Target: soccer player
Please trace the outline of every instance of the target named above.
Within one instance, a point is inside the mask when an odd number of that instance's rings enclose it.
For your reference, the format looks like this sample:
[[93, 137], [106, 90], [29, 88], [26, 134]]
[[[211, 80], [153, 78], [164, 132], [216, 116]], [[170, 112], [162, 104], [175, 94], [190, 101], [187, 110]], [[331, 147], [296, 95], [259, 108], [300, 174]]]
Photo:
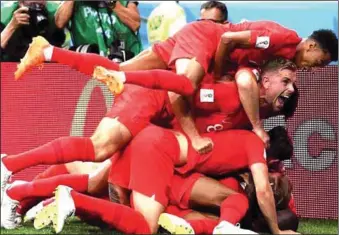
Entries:
[[[29, 68], [46, 60], [50, 60], [70, 65], [87, 74], [91, 75], [95, 66], [100, 65], [112, 69], [126, 71], [157, 69], [168, 69], [175, 70], [177, 75], [168, 71], [163, 71], [162, 78], [173, 79], [176, 77], [189, 78], [195, 90], [207, 72], [214, 70], [217, 78], [223, 74], [222, 68], [227, 67], [228, 72], [239, 66], [247, 66], [252, 63], [262, 65], [265, 60], [278, 56], [294, 60], [299, 68], [323, 66], [332, 61], [336, 61], [338, 56], [337, 50], [338, 44], [337, 36], [330, 30], [317, 30], [307, 39], [300, 38], [295, 31], [286, 28], [274, 22], [268, 21], [245, 22], [238, 24], [218, 24], [209, 20], [202, 20], [188, 24], [184, 28], [164, 42], [154, 44], [151, 50], [145, 51], [129, 61], [122, 63], [120, 66], [109, 61], [94, 55], [86, 56], [77, 54], [50, 46], [41, 40], [34, 41], [19, 67], [15, 75], [17, 79]], [[256, 134], [266, 143], [268, 143], [268, 137], [261, 125], [259, 114], [259, 105], [257, 101], [259, 97], [259, 93], [255, 86], [255, 82], [248, 78], [236, 80], [243, 106]], [[184, 110], [184, 98], [171, 92], [169, 96], [175, 114], [183, 130], [189, 137], [195, 149], [203, 152], [211, 150], [212, 144], [210, 140], [200, 136], [194, 125], [190, 110]]]

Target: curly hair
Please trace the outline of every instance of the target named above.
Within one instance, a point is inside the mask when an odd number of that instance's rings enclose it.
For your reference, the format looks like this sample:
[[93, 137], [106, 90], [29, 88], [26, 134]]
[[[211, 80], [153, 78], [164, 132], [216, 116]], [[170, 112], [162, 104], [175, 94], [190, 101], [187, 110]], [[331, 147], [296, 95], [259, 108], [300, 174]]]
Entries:
[[331, 57], [331, 61], [338, 61], [338, 39], [336, 35], [332, 30], [325, 29], [321, 29], [313, 32], [309, 37], [311, 39], [317, 42], [318, 43], [320, 48], [325, 51], [329, 53]]

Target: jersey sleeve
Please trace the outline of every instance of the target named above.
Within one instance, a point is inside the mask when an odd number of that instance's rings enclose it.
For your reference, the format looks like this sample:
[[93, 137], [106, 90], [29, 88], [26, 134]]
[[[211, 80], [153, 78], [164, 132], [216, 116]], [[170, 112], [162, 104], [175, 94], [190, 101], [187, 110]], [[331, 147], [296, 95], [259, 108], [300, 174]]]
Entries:
[[202, 84], [196, 95], [195, 100], [196, 107], [207, 112], [220, 111], [225, 114], [229, 114], [238, 111], [241, 105], [237, 87], [235, 82], [219, 82], [221, 83]]
[[290, 30], [282, 31], [274, 31], [265, 29], [263, 30], [251, 30], [251, 35], [249, 43], [251, 48], [255, 48], [264, 50], [273, 49], [279, 49], [283, 47], [293, 45], [297, 45], [301, 40], [295, 31]]

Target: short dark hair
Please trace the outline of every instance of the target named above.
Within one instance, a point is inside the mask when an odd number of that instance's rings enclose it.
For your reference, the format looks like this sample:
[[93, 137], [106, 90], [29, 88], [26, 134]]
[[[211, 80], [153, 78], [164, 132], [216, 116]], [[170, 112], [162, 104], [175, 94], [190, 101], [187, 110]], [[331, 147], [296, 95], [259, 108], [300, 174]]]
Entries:
[[321, 29], [313, 32], [309, 37], [311, 39], [315, 41], [319, 44], [320, 48], [329, 53], [330, 53], [331, 59], [331, 61], [338, 61], [338, 39], [337, 37], [333, 31], [328, 29]]
[[280, 57], [276, 57], [276, 58], [266, 61], [262, 67], [261, 68], [262, 74], [266, 74], [265, 73], [279, 70], [284, 69], [288, 69], [294, 71], [298, 70], [297, 69], [297, 67], [295, 63], [290, 60]]
[[285, 127], [281, 126], [277, 126], [267, 132], [270, 138], [270, 146], [266, 151], [268, 157], [273, 157], [281, 161], [287, 160], [292, 158], [293, 152], [293, 146], [292, 141]]
[[207, 9], [205, 10], [215, 8], [219, 9], [222, 14], [223, 21], [227, 21], [228, 19], [228, 11], [227, 7], [224, 3], [217, 1], [209, 1], [202, 4], [200, 10], [205, 9]]

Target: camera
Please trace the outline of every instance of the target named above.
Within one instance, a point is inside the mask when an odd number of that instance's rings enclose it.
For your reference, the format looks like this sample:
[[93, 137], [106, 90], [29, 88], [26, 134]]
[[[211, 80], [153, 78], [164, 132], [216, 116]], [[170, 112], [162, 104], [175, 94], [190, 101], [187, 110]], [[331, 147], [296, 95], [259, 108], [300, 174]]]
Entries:
[[40, 35], [44, 35], [42, 34], [46, 33], [48, 26], [48, 14], [46, 9], [44, 5], [40, 3], [30, 3], [27, 7], [29, 8], [28, 13], [30, 17], [30, 22], [31, 30], [37, 34]]
[[133, 58], [135, 56], [133, 52], [126, 50], [125, 51], [125, 46], [123, 41], [117, 40], [110, 45], [108, 58], [113, 61], [117, 63], [120, 63], [128, 60]]

